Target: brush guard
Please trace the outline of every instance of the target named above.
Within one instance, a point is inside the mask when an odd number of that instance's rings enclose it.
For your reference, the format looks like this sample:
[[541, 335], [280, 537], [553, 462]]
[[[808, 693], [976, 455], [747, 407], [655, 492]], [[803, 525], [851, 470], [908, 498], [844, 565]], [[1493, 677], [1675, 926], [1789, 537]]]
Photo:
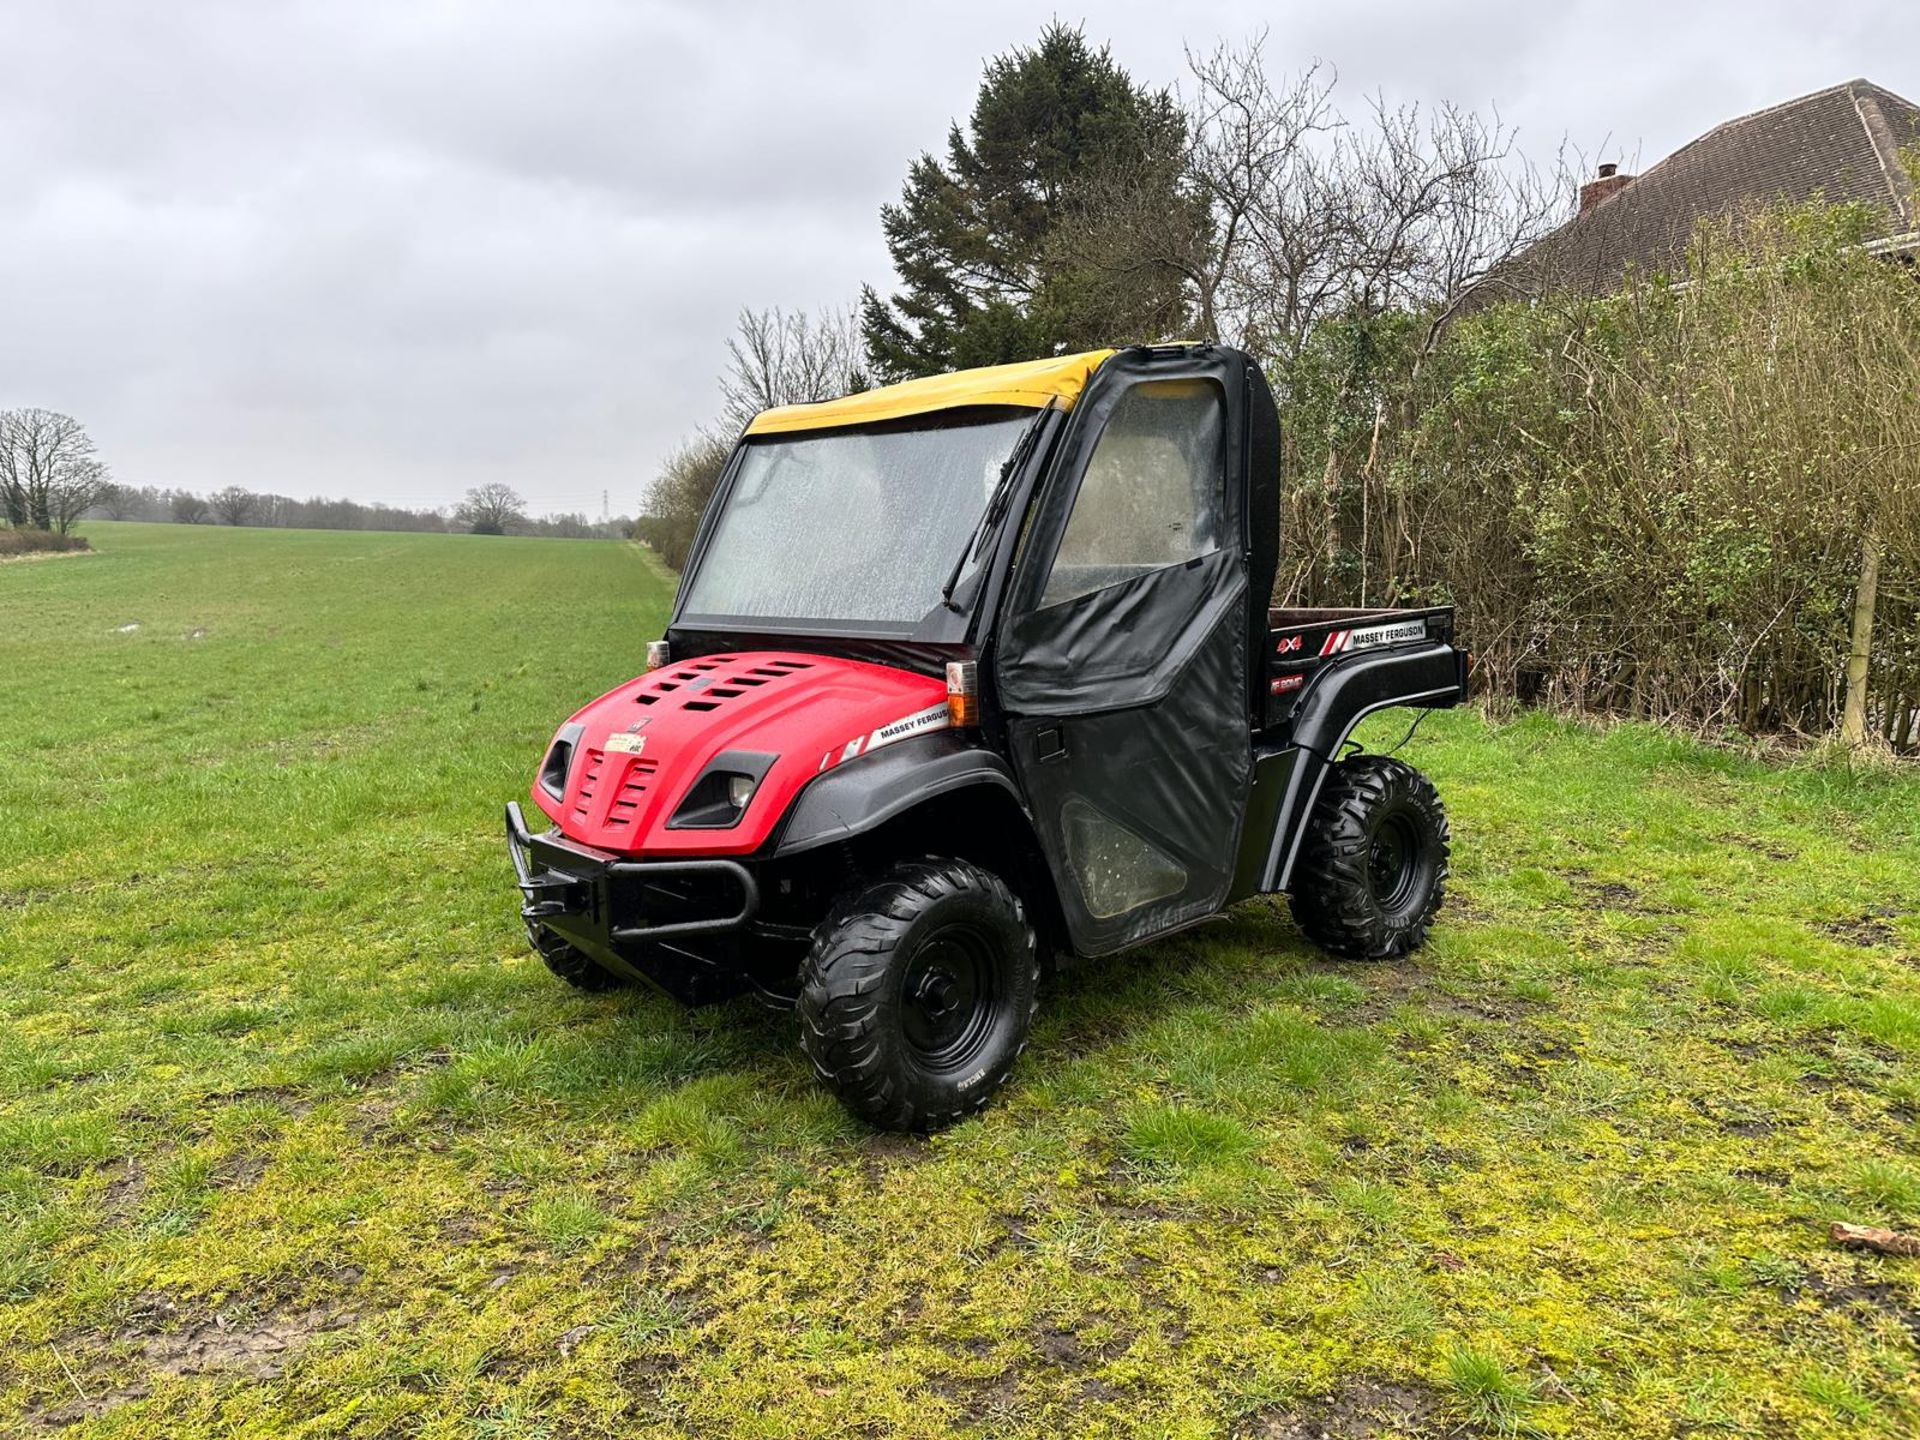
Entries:
[[[618, 947], [686, 936], [717, 934], [745, 929], [760, 907], [759, 886], [749, 869], [735, 861], [718, 857], [656, 862], [624, 860], [572, 842], [554, 832], [530, 834], [517, 801], [507, 803], [505, 814], [508, 848], [523, 899], [520, 915], [529, 923], [544, 926], [591, 953], [618, 952]], [[715, 878], [738, 889], [738, 903], [713, 915], [652, 919], [650, 913], [671, 917], [710, 904]]]

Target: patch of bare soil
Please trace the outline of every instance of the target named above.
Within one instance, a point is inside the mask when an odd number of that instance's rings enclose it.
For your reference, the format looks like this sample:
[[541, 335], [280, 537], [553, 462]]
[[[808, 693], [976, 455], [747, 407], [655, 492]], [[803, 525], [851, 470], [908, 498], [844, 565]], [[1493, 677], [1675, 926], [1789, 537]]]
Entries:
[[1072, 1371], [1082, 1370], [1107, 1361], [1125, 1350], [1126, 1344], [1114, 1338], [1101, 1345], [1089, 1345], [1071, 1328], [1052, 1323], [1032, 1326], [1028, 1333], [1037, 1354], [1053, 1365]]
[[1238, 1433], [1252, 1440], [1362, 1440], [1383, 1440], [1387, 1437], [1406, 1436], [1440, 1437], [1456, 1434], [1458, 1430], [1443, 1420], [1439, 1399], [1425, 1388], [1392, 1382], [1361, 1379], [1351, 1382], [1332, 1397], [1295, 1411], [1262, 1413]]
[[114, 1388], [97, 1393], [89, 1392], [57, 1406], [29, 1412], [28, 1421], [42, 1429], [64, 1429], [101, 1416], [123, 1405], [146, 1397], [151, 1391], [145, 1387]]
[[1481, 987], [1469, 993], [1443, 990], [1416, 957], [1398, 961], [1330, 962], [1325, 968], [1355, 981], [1368, 991], [1365, 997], [1339, 1014], [1340, 1023], [1369, 1026], [1382, 1021], [1401, 1005], [1413, 1004], [1429, 1015], [1442, 1020], [1483, 1021], [1509, 1026], [1544, 1008], [1541, 1002]]
[[1575, 890], [1576, 902], [1584, 909], [1594, 912], [1618, 912], [1640, 915], [1670, 914], [1669, 908], [1645, 901], [1638, 890], [1622, 882], [1598, 880], [1585, 868], [1573, 867], [1561, 872]]
[[1885, 1281], [1873, 1280], [1847, 1283], [1831, 1281], [1815, 1273], [1809, 1273], [1804, 1284], [1823, 1309], [1845, 1311], [1860, 1309], [1892, 1319], [1901, 1326], [1916, 1345], [1920, 1345], [1920, 1310], [1902, 1287]]
[[[345, 1329], [358, 1321], [357, 1312], [321, 1305], [295, 1311], [270, 1311], [257, 1316], [234, 1310], [218, 1312], [175, 1329], [160, 1329], [178, 1316], [179, 1306], [162, 1294], [141, 1295], [119, 1340], [134, 1342], [154, 1374], [170, 1376], [228, 1374], [262, 1381], [280, 1376], [302, 1348], [320, 1334]], [[151, 1394], [151, 1386], [140, 1383], [96, 1391], [85, 1387], [62, 1355], [61, 1361], [73, 1390], [73, 1399], [28, 1414], [30, 1422], [43, 1429], [65, 1428], [99, 1416]]]
[[[1094, 1372], [1128, 1348], [1130, 1338], [1118, 1335], [1100, 1343], [1089, 1343], [1069, 1327], [1046, 1321], [1029, 1326], [1026, 1336], [1031, 1360], [1037, 1373], [1075, 1385], [1075, 1403], [1096, 1403], [1120, 1398], [1123, 1390]], [[1022, 1367], [1017, 1365], [991, 1376], [946, 1374], [932, 1378], [932, 1389], [957, 1407], [965, 1425], [977, 1426], [1015, 1414], [1020, 1408], [1019, 1392]], [[967, 1341], [963, 1348], [977, 1359], [985, 1356], [988, 1348], [984, 1340]]]
[[1021, 1407], [1017, 1369], [1007, 1369], [990, 1378], [935, 1376], [931, 1382], [934, 1392], [954, 1405], [963, 1424], [970, 1426], [981, 1426], [996, 1420], [1004, 1421], [1016, 1415]]
[[210, 1319], [173, 1331], [151, 1335], [140, 1343], [146, 1360], [160, 1373], [179, 1376], [232, 1371], [259, 1380], [279, 1377], [300, 1349], [320, 1334], [347, 1328], [358, 1320], [357, 1313], [317, 1305], [304, 1310], [274, 1313], [242, 1320], [217, 1311]]
[[106, 1212], [116, 1220], [125, 1219], [136, 1211], [144, 1198], [147, 1186], [147, 1171], [140, 1158], [130, 1155], [108, 1181], [103, 1196]]
[[924, 1137], [912, 1135], [880, 1132], [868, 1138], [862, 1145], [862, 1170], [867, 1181], [874, 1186], [882, 1185], [891, 1171], [916, 1165], [931, 1157], [932, 1152]]
[[1433, 978], [1414, 960], [1358, 962], [1327, 962], [1326, 969], [1342, 972], [1367, 990], [1366, 997], [1345, 1010], [1340, 1017], [1343, 1023], [1370, 1025], [1382, 1019], [1400, 1004], [1417, 999], [1426, 1002], [1437, 993]]
[[1867, 948], [1899, 945], [1901, 937], [1888, 920], [1899, 912], [1890, 908], [1882, 907], [1851, 918], [1824, 922], [1818, 927], [1825, 933], [1852, 945]]
[[1739, 847], [1777, 862], [1789, 862], [1799, 858], [1796, 853], [1781, 846], [1758, 838], [1735, 832], [1729, 832], [1718, 837], [1723, 843]]

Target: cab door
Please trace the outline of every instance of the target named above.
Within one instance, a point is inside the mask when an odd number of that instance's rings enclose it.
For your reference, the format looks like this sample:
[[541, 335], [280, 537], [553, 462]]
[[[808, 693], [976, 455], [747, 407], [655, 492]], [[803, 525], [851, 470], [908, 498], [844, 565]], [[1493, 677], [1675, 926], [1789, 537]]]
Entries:
[[1248, 695], [1249, 594], [1243, 453], [1245, 424], [1242, 379], [1221, 352], [1202, 349], [1167, 357], [1128, 351], [1103, 366], [1083, 396], [1035, 509], [1016, 566], [993, 666], [1013, 764], [1033, 814], [1077, 952], [1108, 953], [1208, 915], [1224, 905], [1232, 881], [1252, 769]]

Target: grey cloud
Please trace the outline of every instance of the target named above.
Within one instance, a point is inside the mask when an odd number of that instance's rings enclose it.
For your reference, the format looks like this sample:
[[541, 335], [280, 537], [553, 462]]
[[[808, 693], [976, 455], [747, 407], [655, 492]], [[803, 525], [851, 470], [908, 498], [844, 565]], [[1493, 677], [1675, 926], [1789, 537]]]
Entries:
[[[662, 451], [709, 416], [726, 334], [740, 305], [841, 305], [888, 273], [876, 217], [915, 153], [942, 145], [949, 120], [970, 108], [983, 57], [1035, 37], [1043, 12], [1004, 0], [963, 5], [562, 3], [480, 5], [193, 0], [170, 6], [15, 2], [0, 100], [0, 403], [53, 405], [84, 417], [124, 481], [446, 504], [471, 484], [505, 479], [543, 508], [631, 508]], [[1888, 31], [1870, 5], [1490, 5], [1447, 11], [1420, 3], [1171, 6], [1129, 2], [1088, 8], [1085, 24], [1145, 80], [1178, 81], [1184, 41], [1201, 47], [1266, 26], [1276, 68], [1322, 58], [1339, 67], [1344, 95], [1498, 104], [1534, 151], [1551, 151], [1560, 135], [1653, 159], [1722, 118], [1863, 72], [1909, 94], [1920, 88], [1920, 37]]]

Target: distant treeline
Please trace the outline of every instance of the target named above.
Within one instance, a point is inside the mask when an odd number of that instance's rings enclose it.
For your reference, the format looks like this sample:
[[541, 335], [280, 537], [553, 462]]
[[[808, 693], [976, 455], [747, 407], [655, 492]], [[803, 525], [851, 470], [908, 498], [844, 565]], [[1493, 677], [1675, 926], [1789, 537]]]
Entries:
[[[464, 533], [478, 529], [493, 533], [493, 524], [477, 522], [467, 505], [450, 510], [415, 509], [321, 497], [299, 499], [232, 486], [205, 495], [182, 489], [109, 485], [96, 497], [88, 515], [114, 520], [310, 529]], [[498, 529], [509, 533], [570, 538], [629, 538], [633, 521], [623, 516], [601, 523], [576, 512], [530, 518], [508, 504], [497, 517]]]

